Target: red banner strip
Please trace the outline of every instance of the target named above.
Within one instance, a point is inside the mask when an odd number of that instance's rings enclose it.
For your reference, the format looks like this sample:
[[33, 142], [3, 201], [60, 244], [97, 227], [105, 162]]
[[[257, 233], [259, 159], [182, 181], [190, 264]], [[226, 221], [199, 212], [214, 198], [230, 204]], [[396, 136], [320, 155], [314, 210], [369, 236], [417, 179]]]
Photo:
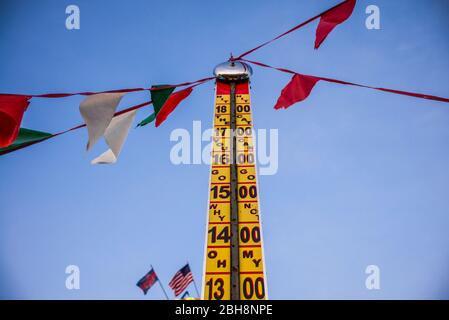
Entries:
[[[172, 85], [162, 86], [154, 88], [133, 88], [112, 90], [95, 92], [86, 92], [64, 93], [60, 93], [38, 94], [33, 95], [25, 94], [13, 94], [19, 96], [26, 96], [38, 98], [60, 98], [78, 95], [88, 96], [91, 95], [103, 93], [125, 93], [143, 91], [152, 91], [161, 90], [169, 88], [173, 88], [185, 86], [201, 84], [205, 82], [216, 78], [214, 77], [205, 78], [190, 82], [186, 82], [178, 84]], [[4, 95], [9, 95], [8, 93]]]
[[296, 72], [283, 68], [272, 67], [272, 66], [263, 63], [244, 59], [240, 59], [240, 60], [256, 65], [263, 67], [277, 70], [283, 72], [291, 74], [297, 74], [312, 77], [318, 78], [318, 79], [323, 81], [345, 85], [355, 86], [375, 90], [413, 97], [418, 98], [436, 101], [442, 102], [449, 103], [449, 98], [447, 98], [426, 94], [405, 91], [386, 88], [369, 86], [341, 80], [310, 75], [303, 74]]
[[291, 33], [321, 17], [323, 15], [327, 13], [348, 2], [348, 0], [346, 0], [342, 2], [311, 18], [299, 24], [285, 32], [270, 40], [258, 46], [243, 53], [236, 58], [232, 58], [229, 60], [240, 60], [247, 55], [273, 42]]

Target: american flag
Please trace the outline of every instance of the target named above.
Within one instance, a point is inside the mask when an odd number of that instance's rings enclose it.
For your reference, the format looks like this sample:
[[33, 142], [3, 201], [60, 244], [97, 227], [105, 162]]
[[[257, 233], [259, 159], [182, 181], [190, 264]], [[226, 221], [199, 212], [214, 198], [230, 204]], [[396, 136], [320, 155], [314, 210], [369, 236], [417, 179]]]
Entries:
[[185, 265], [185, 266], [178, 271], [170, 282], [169, 285], [174, 291], [175, 296], [177, 296], [181, 294], [188, 286], [192, 281], [193, 283], [193, 277], [192, 273], [188, 264]]

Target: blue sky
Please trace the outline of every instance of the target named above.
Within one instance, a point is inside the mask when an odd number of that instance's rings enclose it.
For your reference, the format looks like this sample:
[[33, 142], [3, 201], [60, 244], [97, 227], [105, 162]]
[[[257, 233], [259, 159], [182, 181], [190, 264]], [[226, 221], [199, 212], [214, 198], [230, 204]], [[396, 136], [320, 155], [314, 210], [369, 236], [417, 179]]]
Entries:
[[[308, 100], [289, 109], [275, 112], [272, 107], [290, 76], [274, 71], [255, 68], [251, 84], [255, 128], [279, 129], [279, 169], [276, 175], [259, 177], [269, 295], [273, 299], [412, 299], [449, 298], [449, 169], [449, 105], [362, 89], [319, 83]], [[179, 268], [189, 261], [199, 286], [201, 281], [209, 168], [205, 165], [173, 166], [169, 159], [171, 130], [178, 128], [192, 129], [192, 120], [201, 120], [204, 128], [211, 124], [213, 108], [213, 83], [198, 87], [161, 128], [148, 127], [132, 130], [116, 166], [90, 166], [89, 161], [106, 148], [102, 142], [90, 154], [85, 154], [86, 130], [80, 130], [0, 158], [0, 297], [12, 299], [164, 299], [157, 286], [144, 297], [135, 284], [153, 265], [165, 285]], [[261, 43], [340, 1], [229, 1], [225, 4], [217, 1], [3, 1], [0, 5], [0, 92], [27, 93], [94, 91], [188, 81], [211, 75], [214, 65]], [[313, 48], [316, 22], [247, 57], [308, 74], [449, 97], [448, 3], [442, 0], [359, 1], [352, 18], [336, 29], [317, 52]], [[78, 109], [82, 96], [59, 99], [33, 99], [22, 126], [54, 133], [82, 122]], [[71, 3], [81, 7], [81, 30], [70, 31], [65, 28], [65, 7]], [[381, 290], [365, 289], [365, 267], [372, 264], [381, 267]], [[365, 8], [374, 3], [381, 9], [381, 30], [365, 29]], [[81, 290], [65, 289], [65, 268], [72, 263], [81, 269]], [[148, 100], [148, 93], [128, 94], [122, 101], [121, 108]], [[140, 120], [150, 112], [148, 108], [137, 113]]]

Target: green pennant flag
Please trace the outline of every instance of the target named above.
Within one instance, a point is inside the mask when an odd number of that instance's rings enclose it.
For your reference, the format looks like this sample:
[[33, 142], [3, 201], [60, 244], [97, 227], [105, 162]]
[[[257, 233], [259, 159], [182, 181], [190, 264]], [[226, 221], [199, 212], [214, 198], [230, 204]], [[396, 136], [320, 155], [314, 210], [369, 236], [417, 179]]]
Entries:
[[[140, 122], [137, 126], [144, 126], [154, 121], [158, 113], [170, 95], [171, 95], [175, 88], [173, 87], [174, 88], [169, 88], [157, 90], [151, 90], [151, 97], [152, 103], [154, 107], [154, 112], [149, 116]], [[155, 85], [151, 87], [153, 88], [164, 87], [169, 85]]]
[[48, 138], [52, 136], [52, 134], [48, 133], [24, 128], [20, 128], [19, 131], [18, 135], [14, 142], [9, 146], [4, 148], [0, 148], [0, 155], [14, 150], [32, 143], [47, 139]]

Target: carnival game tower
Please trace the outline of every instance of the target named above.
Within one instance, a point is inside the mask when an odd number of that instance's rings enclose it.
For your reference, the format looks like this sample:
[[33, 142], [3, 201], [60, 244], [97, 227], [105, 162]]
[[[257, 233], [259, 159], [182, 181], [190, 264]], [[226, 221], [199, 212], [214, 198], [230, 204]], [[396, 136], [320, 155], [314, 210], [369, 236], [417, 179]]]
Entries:
[[202, 296], [206, 300], [263, 300], [267, 298], [267, 292], [263, 248], [261, 220], [259, 207], [255, 148], [254, 144], [249, 80], [253, 70], [245, 63], [237, 61], [228, 61], [217, 66], [214, 70], [216, 81], [214, 119], [214, 126], [209, 194]]

